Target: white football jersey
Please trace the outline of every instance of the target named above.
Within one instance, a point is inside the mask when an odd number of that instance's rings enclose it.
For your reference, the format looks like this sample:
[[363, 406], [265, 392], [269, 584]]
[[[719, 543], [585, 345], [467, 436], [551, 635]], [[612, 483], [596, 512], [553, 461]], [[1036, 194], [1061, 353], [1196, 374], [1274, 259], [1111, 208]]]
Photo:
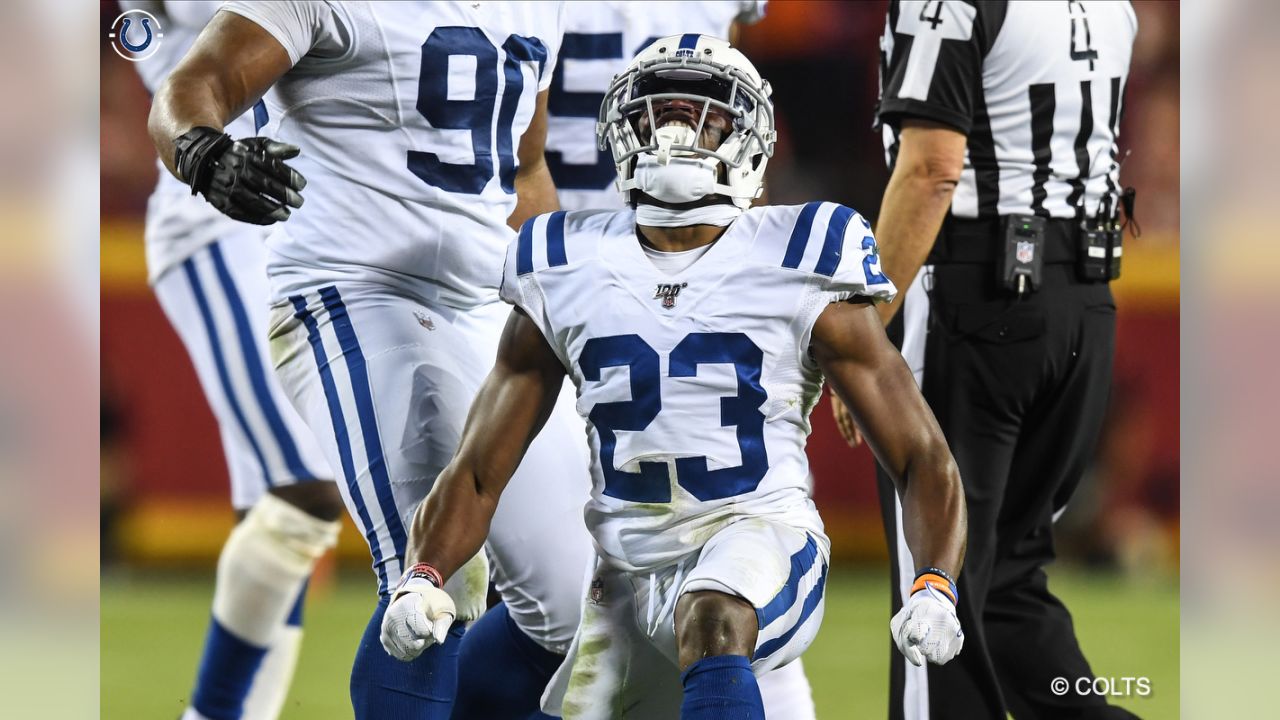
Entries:
[[[157, 160], [158, 172], [157, 184], [148, 202], [144, 237], [149, 278], [152, 283], [167, 270], [182, 262], [204, 246], [232, 233], [243, 233], [249, 226], [227, 218], [201, 198], [192, 196], [190, 187], [178, 180]], [[133, 63], [148, 91], [153, 95], [171, 71], [186, 54], [200, 32], [216, 12], [221, 2], [140, 2], [136, 0], [122, 0], [121, 10], [142, 9], [155, 16], [163, 35], [154, 55], [141, 62]], [[254, 121], [250, 112], [228, 123], [224, 131], [236, 138], [254, 135]]]
[[465, 309], [496, 300], [504, 251], [514, 234], [505, 222], [517, 204], [514, 185], [520, 140], [534, 114], [537, 94], [549, 85], [562, 33], [562, 2], [392, 2], [234, 2], [223, 7], [260, 25], [280, 42], [295, 63], [265, 97], [268, 122], [262, 134], [299, 146], [303, 153], [290, 163], [306, 177], [305, 204], [270, 236], [272, 293], [277, 300], [335, 281], [366, 281], [402, 287], [431, 302]]
[[754, 23], [762, 17], [765, 10], [765, 0], [732, 0], [689, 2], [642, 2], [612, 0], [601, 2], [573, 2], [567, 4], [565, 32], [558, 65], [550, 87], [546, 160], [556, 185], [562, 209], [571, 210], [618, 208], [625, 206], [616, 186], [617, 175], [611, 152], [597, 148], [595, 123], [605, 92], [613, 77], [622, 71], [639, 51], [658, 38], [684, 33], [698, 33], [727, 39], [732, 22]]
[[529, 220], [508, 252], [502, 288], [503, 299], [521, 307], [540, 328], [577, 386], [579, 412], [588, 423], [594, 488], [584, 515], [599, 549], [614, 564], [635, 573], [665, 566], [696, 550], [721, 527], [744, 516], [770, 516], [821, 534], [821, 524], [809, 496], [805, 442], [810, 430], [809, 413], [819, 399], [823, 378], [808, 352], [812, 326], [827, 304], [857, 295], [887, 302], [897, 291], [880, 269], [874, 238], [866, 221], [852, 209], [831, 203], [752, 208], [735, 221], [705, 255], [680, 272], [662, 273], [647, 257], [636, 235], [634, 211], [557, 212]]

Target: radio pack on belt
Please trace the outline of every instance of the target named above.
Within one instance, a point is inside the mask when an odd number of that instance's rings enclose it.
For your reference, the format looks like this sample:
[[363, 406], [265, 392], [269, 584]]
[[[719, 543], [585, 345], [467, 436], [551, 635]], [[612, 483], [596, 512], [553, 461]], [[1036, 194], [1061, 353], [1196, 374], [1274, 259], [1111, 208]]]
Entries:
[[[1111, 195], [1104, 197], [1099, 215], [1096, 219], [1081, 221], [1079, 228], [1079, 240], [1077, 260], [1077, 271], [1080, 278], [1086, 281], [1110, 281], [1118, 278], [1121, 271], [1123, 233], [1127, 226], [1137, 237], [1140, 232], [1134, 218], [1135, 190], [1129, 186], [1119, 196], [1120, 208], [1113, 208]], [[1123, 223], [1119, 222], [1115, 210], [1123, 210]]]
[[1021, 295], [1034, 291], [1041, 285], [1043, 267], [1045, 259], [1046, 218], [1028, 215], [1012, 215], [1004, 218], [1004, 249], [997, 264], [997, 280], [1000, 286]]
[[1109, 281], [1119, 277], [1121, 267], [1122, 245], [1122, 231], [1111, 222], [1099, 224], [1084, 220], [1080, 227], [1079, 253], [1077, 257], [1077, 271], [1080, 278], [1085, 281]]
[[1058, 218], [1033, 215], [1010, 215], [980, 218], [959, 218], [949, 214], [925, 262], [932, 265], [969, 264], [989, 264], [994, 267], [996, 287], [1022, 297], [1042, 289], [1046, 266], [1061, 265], [1074, 266], [1074, 274], [1079, 282], [1110, 282], [1121, 275], [1122, 237], [1126, 230], [1139, 238], [1140, 229], [1133, 214], [1135, 191], [1126, 187], [1119, 195], [1104, 197], [1096, 217]]

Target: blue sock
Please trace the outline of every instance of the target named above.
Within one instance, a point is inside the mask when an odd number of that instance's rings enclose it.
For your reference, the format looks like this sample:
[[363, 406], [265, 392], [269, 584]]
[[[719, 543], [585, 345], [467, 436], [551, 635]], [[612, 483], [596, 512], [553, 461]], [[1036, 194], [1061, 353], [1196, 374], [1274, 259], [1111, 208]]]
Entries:
[[268, 649], [245, 642], [228, 631], [215, 618], [211, 618], [197, 677], [192, 703], [197, 712], [211, 720], [239, 720], [243, 712], [243, 706], [253, 680]]
[[444, 645], [433, 645], [412, 662], [402, 662], [387, 654], [379, 639], [382, 619], [389, 603], [389, 597], [382, 596], [360, 642], [352, 669], [350, 693], [355, 720], [448, 720], [457, 688], [458, 665], [457, 656], [463, 633], [461, 625], [455, 622]]
[[498, 603], [468, 628], [459, 653], [459, 666], [465, 669], [460, 673], [457, 700], [451, 720], [554, 720], [539, 710], [541, 696], [548, 682], [564, 660], [564, 656], [553, 653], [540, 646], [517, 627], [504, 603]]
[[[200, 714], [212, 720], [238, 720], [243, 716], [244, 705], [267, 650], [247, 642], [230, 633], [215, 618], [211, 618], [193, 694], [192, 705]], [[288, 625], [300, 627], [302, 623], [302, 610], [307, 587], [305, 583], [287, 620]]]
[[684, 693], [680, 720], [765, 720], [763, 705], [757, 681], [751, 669], [750, 661], [747, 657], [726, 655], [702, 658], [688, 667], [682, 675]]

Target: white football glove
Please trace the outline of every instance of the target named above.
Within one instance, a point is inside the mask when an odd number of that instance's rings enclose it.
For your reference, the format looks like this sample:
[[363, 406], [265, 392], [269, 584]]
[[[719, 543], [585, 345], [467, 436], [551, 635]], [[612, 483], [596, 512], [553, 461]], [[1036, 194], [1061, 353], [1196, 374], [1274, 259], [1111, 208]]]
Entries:
[[924, 588], [912, 594], [905, 605], [890, 621], [891, 634], [896, 645], [909, 662], [921, 667], [926, 661], [939, 665], [945, 664], [959, 654], [963, 645], [964, 637], [953, 602], [943, 593], [927, 583]]
[[451, 597], [428, 580], [421, 578], [410, 578], [394, 593], [381, 625], [380, 640], [386, 652], [396, 659], [406, 662], [414, 660], [432, 644], [444, 642], [456, 615], [455, 605]]

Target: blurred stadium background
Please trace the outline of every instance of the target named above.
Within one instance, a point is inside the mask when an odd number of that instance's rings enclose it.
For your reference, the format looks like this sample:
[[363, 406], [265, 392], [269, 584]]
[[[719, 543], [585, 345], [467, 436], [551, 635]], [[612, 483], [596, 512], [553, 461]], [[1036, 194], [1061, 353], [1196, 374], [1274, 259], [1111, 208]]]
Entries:
[[[103, 45], [101, 58], [101, 384], [102, 711], [109, 718], [176, 717], [189, 691], [211, 596], [214, 560], [233, 522], [218, 433], [185, 353], [147, 287], [142, 244], [143, 212], [155, 178], [154, 154], [144, 128], [150, 100], [131, 67]], [[1179, 349], [1179, 7], [1177, 2], [1136, 2], [1140, 26], [1121, 130], [1121, 149], [1130, 151], [1121, 179], [1137, 188], [1142, 238], [1127, 241], [1123, 278], [1116, 284], [1119, 325], [1112, 404], [1102, 442], [1088, 477], [1059, 525], [1060, 564], [1052, 571], [1053, 587], [1073, 610], [1084, 647], [1100, 677], [1151, 677], [1151, 697], [1115, 699], [1145, 718], [1178, 717]], [[884, 27], [884, 3], [773, 1], [763, 22], [744, 30], [741, 45], [773, 85], [781, 136], [769, 178], [770, 202], [786, 204], [821, 198], [846, 203], [874, 218], [887, 177], [879, 137], [871, 128], [877, 89], [878, 38]], [[815, 412], [810, 448], [817, 499], [831, 534], [836, 562], [823, 634], [805, 659], [822, 718], [884, 717], [889, 645], [885, 554], [870, 454], [843, 446], [824, 403]], [[346, 691], [350, 661], [373, 591], [364, 541], [348, 526], [338, 550], [313, 583], [302, 663], [285, 718], [349, 717]], [[100, 3], [101, 37], [119, 10], [114, 2]]]

